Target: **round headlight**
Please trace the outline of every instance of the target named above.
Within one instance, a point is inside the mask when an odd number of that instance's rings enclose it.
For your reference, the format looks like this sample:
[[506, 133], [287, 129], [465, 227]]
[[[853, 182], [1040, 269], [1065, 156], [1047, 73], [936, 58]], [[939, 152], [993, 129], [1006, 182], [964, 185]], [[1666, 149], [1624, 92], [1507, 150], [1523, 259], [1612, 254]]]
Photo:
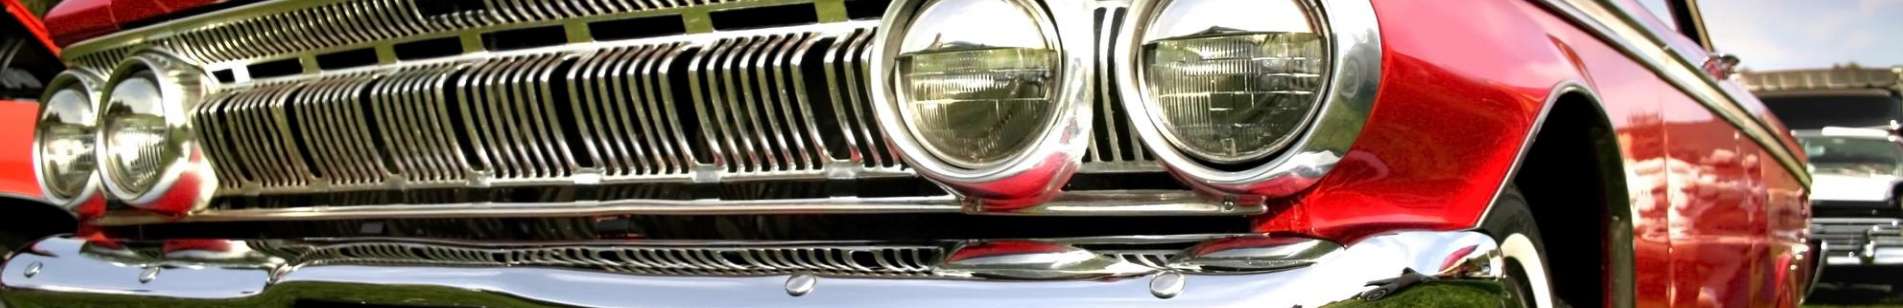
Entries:
[[924, 4], [900, 40], [896, 57], [898, 108], [909, 130], [928, 152], [949, 164], [964, 168], [984, 168], [1004, 161], [1030, 147], [1051, 124], [1058, 109], [1055, 103], [1060, 62], [1052, 27], [1029, 2], [1017, 0], [933, 0]]
[[39, 180], [48, 198], [58, 203], [65, 204], [71, 201], [85, 198], [96, 190], [94, 147], [94, 127], [95, 115], [92, 95], [86, 86], [72, 74], [57, 77], [50, 90], [42, 99], [42, 104], [35, 128], [35, 154]]
[[149, 69], [126, 75], [111, 86], [105, 103], [101, 107], [99, 139], [103, 144], [100, 154], [108, 187], [123, 199], [131, 199], [146, 193], [159, 183], [167, 168], [179, 159], [182, 151], [172, 141], [167, 113], [172, 110], [159, 81]]
[[1169, 0], [1140, 38], [1141, 84], [1148, 113], [1170, 143], [1199, 159], [1220, 164], [1245, 163], [1260, 160], [1288, 146], [1318, 110], [1329, 60], [1326, 44], [1307, 8], [1300, 1], [1242, 0]]

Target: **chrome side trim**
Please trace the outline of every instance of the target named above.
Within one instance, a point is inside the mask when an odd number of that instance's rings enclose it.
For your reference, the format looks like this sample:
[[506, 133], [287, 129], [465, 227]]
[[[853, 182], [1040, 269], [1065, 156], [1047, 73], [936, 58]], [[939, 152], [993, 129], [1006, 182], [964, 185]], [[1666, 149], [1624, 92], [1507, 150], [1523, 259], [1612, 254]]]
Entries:
[[1773, 132], [1763, 120], [1752, 115], [1739, 104], [1735, 93], [1724, 91], [1718, 81], [1705, 74], [1700, 63], [1687, 62], [1661, 46], [1666, 46], [1659, 34], [1644, 30], [1628, 13], [1617, 8], [1617, 4], [1602, 0], [1545, 0], [1538, 3], [1600, 38], [1616, 49], [1641, 63], [1665, 80], [1740, 130], [1778, 160], [1792, 176], [1805, 186], [1811, 185], [1811, 178], [1802, 162], [1777, 136], [1784, 132]]
[[972, 211], [954, 196], [918, 197], [751, 200], [727, 200], [711, 199], [686, 201], [646, 200], [582, 201], [542, 203], [470, 203], [448, 204], [328, 206], [273, 209], [243, 209], [204, 211], [181, 217], [122, 211], [109, 214], [94, 221], [98, 225], [110, 226], [164, 223], [301, 220], [529, 217], [558, 217], [616, 215], [711, 215], [734, 214], [809, 214], [952, 213], [1013, 215], [1096, 216], [1207, 215], [1234, 216], [1263, 214], [1263, 209], [1254, 207], [1239, 207], [1190, 192], [1129, 190], [1066, 192], [1050, 201], [1020, 211], [999, 213]]
[[[693, 275], [627, 273], [587, 269], [641, 264], [617, 261], [601, 264], [581, 263], [621, 259], [562, 258], [575, 252], [523, 255], [519, 259], [583, 265], [579, 267], [503, 266], [458, 266], [406, 263], [382, 264], [296, 264], [294, 258], [244, 258], [231, 256], [170, 254], [158, 260], [140, 261], [130, 250], [86, 249], [80, 239], [48, 238], [0, 268], [0, 281], [9, 287], [9, 303], [41, 303], [82, 296], [104, 302], [188, 305], [279, 306], [300, 300], [349, 300], [373, 304], [546, 305], [621, 306], [631, 302], [657, 306], [725, 307], [730, 306], [842, 306], [969, 307], [974, 304], [999, 305], [1112, 307], [1169, 305], [1210, 306], [1319, 307], [1333, 303], [1425, 304], [1360, 297], [1366, 290], [1456, 292], [1460, 299], [1441, 304], [1454, 307], [1504, 303], [1503, 265], [1498, 248], [1489, 236], [1469, 231], [1409, 232], [1373, 236], [1316, 258], [1314, 264], [1277, 271], [1225, 274], [1152, 270], [1135, 275], [1093, 279], [1020, 280], [906, 276], [873, 277], [816, 273], [811, 274], [721, 275], [714, 271], [693, 271]], [[630, 259], [651, 265], [674, 264], [714, 267], [725, 265], [694, 247], [627, 247], [635, 250], [675, 252]], [[847, 264], [838, 262], [790, 263], [799, 260], [820, 260], [826, 255], [779, 255], [793, 259], [756, 260], [777, 266], [797, 267]], [[820, 280], [794, 296], [787, 293], [789, 279], [804, 275]], [[249, 245], [258, 248], [251, 256], [288, 253], [268, 245]], [[170, 264], [142, 283], [139, 276], [156, 264]], [[851, 244], [839, 246], [807, 245], [815, 250], [881, 246]], [[405, 256], [416, 252], [363, 252], [372, 257]], [[1422, 278], [1411, 284], [1378, 283], [1396, 277]], [[732, 249], [766, 251], [788, 247], [762, 246]], [[1450, 300], [1428, 295], [1407, 300]], [[29, 266], [41, 270], [30, 278], [25, 274]], [[612, 246], [594, 246], [590, 249], [623, 249]], [[423, 250], [423, 255], [451, 252]], [[1411, 289], [1431, 285], [1450, 287]]]
[[[1362, 130], [1379, 88], [1382, 62], [1379, 24], [1371, 3], [1365, 0], [1323, 0], [1308, 4], [1325, 28], [1320, 31], [1326, 37], [1332, 60], [1318, 113], [1301, 136], [1280, 153], [1258, 166], [1238, 171], [1227, 171], [1214, 168], [1192, 158], [1169, 142], [1152, 117], [1134, 116], [1130, 120], [1146, 146], [1170, 170], [1194, 186], [1239, 197], [1255, 204], [1264, 198], [1285, 196], [1312, 186], [1344, 157]], [[1123, 86], [1120, 91], [1125, 110], [1147, 110], [1142, 79], [1138, 51], [1142, 44], [1140, 36], [1169, 0], [1136, 0], [1132, 4], [1114, 48], [1114, 60], [1127, 66], [1106, 74], [1114, 74]]]

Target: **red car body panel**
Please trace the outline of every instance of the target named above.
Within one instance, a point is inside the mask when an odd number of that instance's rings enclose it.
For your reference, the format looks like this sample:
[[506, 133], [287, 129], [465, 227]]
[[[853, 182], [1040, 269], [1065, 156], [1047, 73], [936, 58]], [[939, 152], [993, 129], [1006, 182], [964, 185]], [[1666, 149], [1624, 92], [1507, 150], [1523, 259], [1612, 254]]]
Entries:
[[[1795, 302], [1801, 284], [1785, 270], [1803, 249], [1808, 209], [1799, 180], [1731, 124], [1612, 47], [1535, 4], [1522, 2], [1475, 2], [1457, 6], [1417, 1], [1377, 1], [1385, 51], [1381, 92], [1362, 135], [1347, 158], [1313, 190], [1290, 200], [1286, 211], [1260, 219], [1259, 231], [1307, 233], [1332, 238], [1352, 238], [1392, 229], [1460, 230], [1475, 227], [1513, 167], [1525, 137], [1533, 130], [1555, 86], [1574, 81], [1592, 89], [1617, 134], [1633, 213], [1639, 306], [1680, 305], [1743, 307]], [[1783, 131], [1754, 99], [1739, 102]], [[1784, 137], [1778, 145], [1796, 153], [1795, 145]]]
[[[0, 195], [7, 195], [37, 200], [42, 198], [42, 191], [38, 185], [32, 160], [32, 146], [34, 135], [36, 117], [39, 104], [35, 101], [0, 98], [0, 171], [0, 188]], [[0, 6], [4, 8], [11, 22], [22, 26], [34, 40], [39, 42], [39, 46], [57, 54], [59, 50], [50, 38], [46, 27], [17, 0], [0, 0]]]
[[221, 2], [223, 0], [66, 0], [45, 15], [45, 23], [57, 31], [51, 37], [62, 46], [121, 30], [126, 24], [145, 21], [158, 17]]
[[[1528, 136], [1536, 130], [1556, 88], [1572, 84], [1589, 89], [1616, 134], [1633, 228], [1638, 306], [1779, 306], [1795, 303], [1810, 272], [1789, 272], [1806, 245], [1809, 212], [1803, 183], [1744, 132], [1608, 43], [1535, 3], [1522, 1], [1475, 1], [1454, 5], [1432, 1], [1375, 1], [1384, 47], [1381, 88], [1367, 125], [1349, 154], [1313, 189], [1280, 201], [1275, 212], [1257, 219], [1257, 231], [1298, 233], [1334, 239], [1352, 239], [1396, 229], [1458, 230], [1475, 228], [1514, 169]], [[57, 41], [66, 44], [115, 31], [123, 24], [217, 2], [212, 0], [70, 0], [47, 15]], [[1755, 99], [1743, 94], [1738, 104], [1777, 133], [1786, 131]], [[0, 188], [33, 187], [30, 174], [19, 184], [8, 175]], [[1801, 154], [1792, 138], [1779, 138], [1775, 148]], [[22, 119], [0, 129], [0, 133], [32, 128]], [[1670, 37], [1672, 46], [1697, 45], [1681, 37]], [[1641, 8], [1630, 0], [1617, 0], [1616, 7]], [[1673, 48], [1702, 57], [1702, 49]], [[1641, 21], [1653, 28], [1665, 27], [1655, 19]], [[30, 167], [27, 162], [7, 160], [0, 163]]]
[[8, 195], [36, 200], [42, 198], [42, 192], [35, 177], [32, 149], [35, 116], [38, 112], [38, 105], [37, 101], [0, 99], [0, 171], [0, 187], [0, 195]]

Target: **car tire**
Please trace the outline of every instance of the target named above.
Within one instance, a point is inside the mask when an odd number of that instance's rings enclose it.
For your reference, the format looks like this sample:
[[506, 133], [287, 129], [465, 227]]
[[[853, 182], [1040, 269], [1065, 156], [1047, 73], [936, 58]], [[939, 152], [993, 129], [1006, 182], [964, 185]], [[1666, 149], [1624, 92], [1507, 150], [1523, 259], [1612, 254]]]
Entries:
[[1515, 186], [1507, 186], [1500, 194], [1481, 226], [1482, 230], [1493, 236], [1505, 261], [1503, 281], [1509, 294], [1516, 303], [1502, 303], [1511, 306], [1515, 304], [1522, 307], [1558, 307], [1552, 288], [1550, 272], [1545, 265], [1544, 248], [1536, 221], [1524, 197]]

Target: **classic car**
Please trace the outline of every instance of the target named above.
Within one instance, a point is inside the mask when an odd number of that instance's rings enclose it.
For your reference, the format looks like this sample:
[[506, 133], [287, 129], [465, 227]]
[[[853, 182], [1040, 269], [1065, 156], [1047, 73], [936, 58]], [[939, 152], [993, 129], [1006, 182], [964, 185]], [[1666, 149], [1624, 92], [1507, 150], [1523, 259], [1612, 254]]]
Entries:
[[[35, 150], [47, 205], [58, 208], [104, 199], [99, 211], [79, 211], [77, 232], [37, 240], [0, 267], [4, 301], [13, 306], [117, 305], [734, 306], [1384, 306], [1796, 306], [1822, 260], [1809, 234], [1808, 174], [1801, 148], [1763, 104], [1731, 80], [1737, 58], [1711, 53], [1694, 1], [1566, 0], [1444, 2], [1383, 0], [545, 0], [292, 0], [241, 2], [194, 0], [66, 0], [44, 18], [68, 68], [49, 83]], [[59, 144], [91, 145], [91, 156], [43, 155]]]
[[1897, 198], [1897, 189], [1903, 182], [1903, 142], [1886, 130], [1827, 128], [1817, 130], [1799, 130], [1795, 132], [1809, 158], [1813, 179], [1812, 204], [1812, 235], [1826, 243], [1825, 255], [1828, 266], [1849, 268], [1845, 270], [1825, 271], [1824, 279], [1875, 282], [1896, 282], [1898, 278], [1890, 268], [1903, 266], [1903, 230], [1898, 229], [1903, 223], [1903, 201]]

